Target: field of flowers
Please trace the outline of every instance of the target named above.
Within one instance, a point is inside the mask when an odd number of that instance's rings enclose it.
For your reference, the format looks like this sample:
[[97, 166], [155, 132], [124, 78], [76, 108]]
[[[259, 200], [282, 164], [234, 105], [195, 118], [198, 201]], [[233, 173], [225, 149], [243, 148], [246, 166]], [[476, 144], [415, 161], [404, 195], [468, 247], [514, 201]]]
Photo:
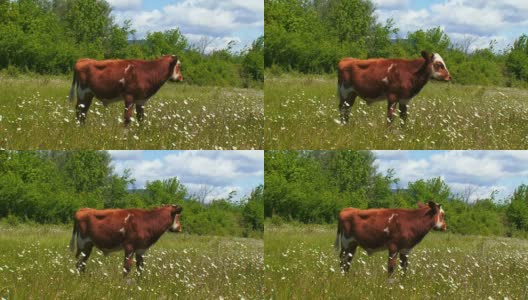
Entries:
[[11, 149], [142, 149], [263, 149], [263, 129], [264, 123], [263, 90], [211, 87], [200, 87], [167, 82], [155, 96], [151, 98], [145, 107], [146, 118], [141, 125], [134, 119], [128, 131], [123, 128], [123, 106], [121, 102], [104, 107], [100, 101], [94, 99], [84, 127], [77, 124], [75, 118], [75, 101], [69, 102], [67, 98], [70, 89], [71, 79], [54, 77], [14, 78], [0, 77], [0, 148]]
[[336, 124], [335, 120], [339, 119], [336, 76], [297, 75], [284, 75], [280, 77], [267, 76], [265, 86], [265, 106], [266, 118], [265, 131], [266, 149], [448, 149], [525, 149], [528, 141], [528, 90], [495, 87], [467, 86], [431, 82], [410, 102], [408, 123], [402, 128], [398, 116], [389, 128], [386, 123], [387, 102], [377, 102], [370, 106], [358, 97], [352, 109], [350, 123], [343, 126]]
[[265, 231], [265, 274], [266, 298], [281, 299], [490, 299], [528, 299], [528, 293], [528, 241], [509, 238], [453, 235], [448, 233], [430, 233], [414, 248], [409, 257], [409, 266], [406, 274], [398, 267], [395, 272], [395, 282], [387, 281], [387, 252], [378, 252], [369, 257], [364, 250], [358, 248], [349, 273], [345, 275], [340, 274], [338, 255], [334, 250], [335, 226], [316, 226], [312, 225], [296, 226], [286, 225], [279, 227], [267, 225]]
[[79, 274], [75, 268], [75, 259], [68, 247], [72, 229], [62, 226], [24, 226], [12, 227], [0, 226], [0, 299], [250, 299], [261, 298], [263, 287], [263, 240], [166, 233], [145, 255], [145, 269], [142, 276], [137, 275], [135, 265], [127, 278], [122, 277], [123, 254], [119, 252], [105, 257], [98, 251], [93, 252], [87, 264], [87, 268], [85, 274]]

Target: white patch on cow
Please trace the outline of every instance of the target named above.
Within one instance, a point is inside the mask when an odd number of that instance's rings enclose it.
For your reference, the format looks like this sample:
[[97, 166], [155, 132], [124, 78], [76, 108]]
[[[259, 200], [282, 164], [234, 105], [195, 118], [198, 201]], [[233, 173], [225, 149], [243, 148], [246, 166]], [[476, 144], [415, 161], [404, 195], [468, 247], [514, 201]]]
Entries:
[[124, 220], [125, 225], [126, 224], [131, 215], [132, 214], [128, 214], [126, 218]]
[[123, 226], [119, 231], [124, 234], [125, 234], [125, 229]]
[[177, 69], [179, 68], [176, 68], [181, 66], [181, 62], [178, 60], [174, 67], [173, 72], [171, 78], [172, 80], [176, 80], [177, 81], [182, 79], [181, 76], [182, 75], [177, 72]]
[[355, 91], [353, 87], [345, 88], [344, 84], [341, 84], [339, 88], [340, 97], [343, 99], [347, 98], [350, 94], [351, 93]]
[[84, 100], [87, 93], [92, 93], [92, 90], [89, 88], [82, 89], [80, 85], [77, 88], [77, 93], [78, 99]]
[[389, 217], [388, 222], [390, 223], [393, 218], [399, 214], [394, 213], [390, 216], [392, 217]]
[[174, 231], [178, 231], [180, 229], [180, 225], [176, 217], [174, 217], [172, 226], [171, 227], [173, 228], [170, 228]]
[[435, 78], [436, 79], [443, 80], [443, 77], [441, 73], [439, 72], [435, 72], [434, 65], [435, 62], [441, 62], [443, 65], [446, 71], [449, 72], [445, 63], [441, 56], [437, 53], [434, 53], [433, 56], [432, 60], [433, 62], [431, 65], [431, 77]]
[[390, 72], [391, 70], [391, 69], [396, 65], [392, 64], [388, 67], [387, 71]]
[[387, 226], [383, 231], [387, 233], [387, 234], [391, 233], [389, 231], [389, 227]]
[[351, 243], [355, 241], [355, 238], [352, 236], [348, 238], [347, 239], [343, 233], [341, 236], [341, 245], [342, 249], [348, 249], [350, 247]]
[[433, 62], [440, 62], [444, 65], [444, 69], [445, 67], [446, 71], [448, 71], [447, 67], [443, 59], [438, 53], [434, 53], [433, 56]]
[[132, 65], [131, 64], [127, 64], [129, 65], [125, 68], [125, 75], [126, 73]]
[[440, 218], [441, 215], [444, 214], [444, 210], [441, 208], [440, 207], [439, 214], [438, 212], [435, 226], [436, 229], [442, 229], [444, 222], [441, 221]]
[[125, 85], [125, 78], [123, 78], [118, 81], [123, 85]]
[[384, 77], [381, 81], [385, 83], [386, 84], [388, 84], [389, 80], [388, 81], [388, 77]]

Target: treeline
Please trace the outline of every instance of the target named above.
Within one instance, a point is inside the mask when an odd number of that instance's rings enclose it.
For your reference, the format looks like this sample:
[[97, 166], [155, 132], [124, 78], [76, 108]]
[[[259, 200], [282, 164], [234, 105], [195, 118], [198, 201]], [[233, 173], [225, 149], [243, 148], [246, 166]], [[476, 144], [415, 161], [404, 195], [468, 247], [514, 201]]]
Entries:
[[182, 60], [182, 72], [186, 81], [191, 84], [247, 87], [263, 85], [263, 64], [264, 38], [260, 37], [249, 47], [240, 52], [234, 52], [232, 42], [224, 49], [206, 53], [206, 47], [211, 41], [205, 38], [196, 45], [191, 45], [178, 29], [148, 33], [145, 40], [135, 40], [129, 41], [129, 37], [134, 37], [135, 31], [131, 29], [132, 21], [126, 21], [123, 26], [116, 24], [111, 14], [112, 10], [108, 2], [101, 0], [0, 0], [0, 69], [9, 75], [15, 76], [21, 72], [34, 72], [42, 74], [67, 74], [72, 72], [72, 67], [78, 58], [87, 57], [96, 59], [127, 58], [150, 59], [169, 54], [177, 54]]
[[379, 172], [374, 164], [375, 157], [373, 153], [368, 151], [265, 151], [265, 177], [266, 187], [264, 195], [265, 217], [278, 224], [285, 221], [292, 221], [306, 223], [332, 224], [336, 222], [339, 211], [344, 207], [369, 208], [416, 208], [418, 201], [426, 202], [431, 199], [442, 204], [446, 212], [446, 219], [449, 231], [462, 234], [513, 236], [528, 236], [528, 186], [522, 185], [518, 187], [511, 198], [500, 202], [493, 193], [490, 198], [469, 202], [469, 195], [455, 194], [441, 178], [413, 181], [404, 189], [392, 189], [398, 182], [393, 170], [388, 170], [386, 176]]
[[375, 7], [371, 0], [265, 0], [265, 34], [266, 38], [265, 65], [273, 73], [279, 74], [285, 71], [296, 71], [306, 73], [335, 73], [339, 59], [346, 57], [364, 58], [385, 57], [413, 58], [420, 57], [421, 50], [440, 53], [444, 59], [455, 83], [528, 87], [528, 37], [525, 33], [517, 39], [510, 49], [495, 49], [496, 42], [491, 41], [488, 47], [471, 52], [469, 48], [474, 40], [470, 38], [458, 43], [453, 42], [440, 27], [407, 33], [406, 37], [395, 39], [399, 31], [391, 18], [384, 23], [376, 19], [374, 12]]
[[171, 204], [180, 204], [184, 209], [182, 216], [182, 223], [187, 233], [203, 235], [227, 235], [261, 237], [264, 229], [263, 220], [263, 186], [257, 186], [249, 196], [239, 201], [233, 201], [233, 194], [225, 199], [215, 199], [205, 204], [204, 198], [189, 193], [186, 187], [175, 178], [148, 182], [143, 190], [128, 190], [129, 185], [135, 181], [127, 170], [122, 174], [116, 174], [111, 165], [111, 157], [106, 151], [1, 151], [0, 156], [0, 219], [9, 224], [16, 225], [23, 222], [34, 223], [71, 223], [76, 210], [83, 207], [100, 208], [147, 208]]

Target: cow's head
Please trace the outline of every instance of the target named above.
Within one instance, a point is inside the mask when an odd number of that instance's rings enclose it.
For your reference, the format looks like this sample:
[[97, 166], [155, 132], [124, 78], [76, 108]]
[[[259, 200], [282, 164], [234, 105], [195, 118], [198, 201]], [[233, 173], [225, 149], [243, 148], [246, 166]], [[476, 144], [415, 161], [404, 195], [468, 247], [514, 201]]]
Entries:
[[429, 56], [426, 51], [422, 51], [422, 55], [426, 61], [430, 66], [430, 77], [437, 80], [446, 81], [450, 81], [451, 77], [449, 72], [442, 57], [437, 53], [433, 53]]
[[175, 55], [171, 55], [172, 61], [170, 67], [171, 65], [171, 73], [170, 80], [173, 81], [179, 82], [183, 81], [183, 76], [181, 72], [181, 63], [177, 56]]
[[181, 206], [177, 205], [170, 205], [171, 212], [171, 216], [173, 219], [172, 224], [169, 228], [169, 231], [174, 232], [181, 232], [182, 230], [182, 228], [180, 222], [180, 215], [183, 209]]
[[432, 201], [428, 201], [428, 205], [431, 209], [434, 219], [435, 224], [434, 225], [432, 229], [446, 231], [447, 227], [445, 220], [445, 213], [441, 206], [441, 204], [436, 203]]

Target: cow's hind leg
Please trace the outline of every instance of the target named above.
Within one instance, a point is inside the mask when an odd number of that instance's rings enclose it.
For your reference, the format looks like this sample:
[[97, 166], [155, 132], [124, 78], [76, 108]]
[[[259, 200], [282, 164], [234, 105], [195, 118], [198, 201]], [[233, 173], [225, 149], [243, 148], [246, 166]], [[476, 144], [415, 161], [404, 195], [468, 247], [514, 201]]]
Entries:
[[77, 251], [76, 256], [78, 259], [80, 255], [80, 258], [76, 264], [76, 268], [80, 271], [78, 272], [84, 272], [86, 267], [86, 261], [88, 260], [93, 248], [93, 244], [87, 243], [83, 249], [78, 248]]
[[408, 259], [407, 254], [405, 254], [401, 252], [400, 253], [400, 265], [405, 273], [406, 269], [407, 270], [408, 263]]
[[144, 119], [144, 105], [142, 105], [136, 104], [136, 113], [137, 121], [140, 122]]
[[406, 125], [405, 124], [407, 120], [407, 105], [405, 104], [400, 103], [399, 106], [400, 113], [400, 117], [402, 121], [402, 125]]
[[394, 95], [388, 95], [388, 100], [387, 119], [387, 124], [390, 125], [391, 125], [394, 118], [394, 116], [396, 108], [397, 102], [398, 104], [397, 97]]
[[127, 127], [131, 121], [134, 105], [134, 100], [133, 96], [129, 95], [125, 95], [124, 99], [125, 103], [124, 116], [124, 123], [125, 127]]
[[396, 267], [398, 251], [396, 246], [394, 245], [389, 245], [389, 249], [388, 268], [388, 274], [389, 278], [390, 278], [394, 271], [395, 265]]
[[90, 93], [89, 92], [82, 95], [81, 94], [80, 96], [78, 92], [78, 97], [76, 107], [76, 115], [77, 121], [78, 121], [82, 124], [84, 124], [91, 104], [94, 96]]
[[354, 103], [357, 96], [358, 95], [353, 92], [350, 93], [345, 95], [340, 94], [340, 101], [339, 105], [340, 115], [340, 122], [341, 124], [345, 124], [349, 122], [349, 118], [351, 109]]
[[125, 257], [124, 255], [124, 260], [123, 275], [126, 276], [130, 271], [133, 260], [134, 252], [133, 247], [129, 245], [128, 245], [124, 247]]
[[341, 271], [344, 273], [348, 272], [350, 268], [351, 262], [356, 251], [358, 244], [354, 242], [352, 242], [346, 248], [342, 249], [341, 254]]
[[143, 256], [142, 254], [136, 253], [136, 264], [138, 272], [140, 272], [140, 274], [143, 270], [144, 261]]

